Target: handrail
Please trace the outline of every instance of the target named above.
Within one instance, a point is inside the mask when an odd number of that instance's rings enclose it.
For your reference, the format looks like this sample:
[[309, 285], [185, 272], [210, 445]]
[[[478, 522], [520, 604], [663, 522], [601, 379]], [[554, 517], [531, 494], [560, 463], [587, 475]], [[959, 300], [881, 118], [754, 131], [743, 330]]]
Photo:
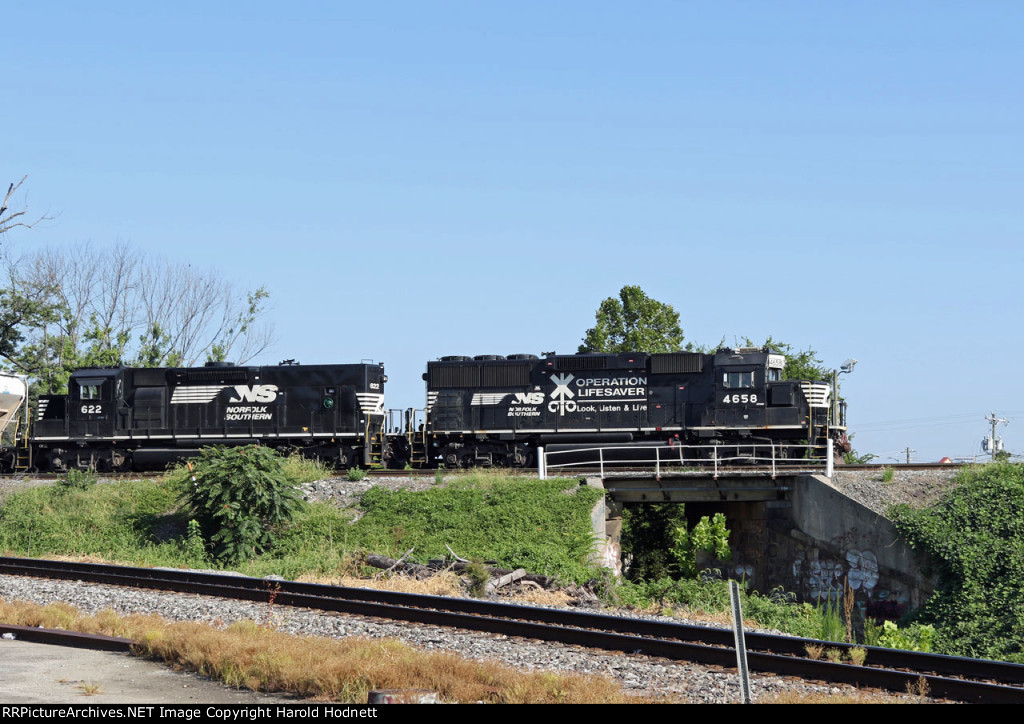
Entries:
[[552, 451], [539, 447], [537, 451], [539, 476], [543, 478], [559, 471], [571, 471], [576, 468], [597, 466], [601, 477], [606, 477], [617, 467], [643, 468], [650, 467], [655, 476], [660, 478], [664, 473], [682, 473], [672, 470], [672, 466], [709, 467], [715, 479], [730, 465], [769, 465], [772, 479], [787, 469], [821, 469], [828, 477], [832, 476], [833, 445], [830, 439], [825, 449], [818, 445], [776, 443], [778, 442], [702, 444], [689, 445], [675, 444], [642, 446], [636, 445], [595, 445], [591, 447]]

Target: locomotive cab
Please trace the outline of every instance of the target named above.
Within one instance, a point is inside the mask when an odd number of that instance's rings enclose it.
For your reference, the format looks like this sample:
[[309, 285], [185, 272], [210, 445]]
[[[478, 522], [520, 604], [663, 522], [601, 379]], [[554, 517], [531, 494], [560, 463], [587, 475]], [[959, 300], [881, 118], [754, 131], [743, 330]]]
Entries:
[[740, 348], [719, 350], [714, 357], [715, 396], [704, 417], [704, 425], [718, 435], [726, 433], [741, 437], [767, 437], [779, 440], [812, 440], [816, 438], [815, 425], [824, 423], [814, 415], [818, 407], [827, 408], [827, 399], [820, 399], [822, 393], [827, 398], [828, 388], [824, 383], [782, 380], [786, 357], [763, 349]]
[[[767, 424], [765, 410], [768, 397], [768, 384], [772, 378], [781, 376], [781, 355], [772, 355], [761, 349], [742, 348], [735, 350], [719, 350], [714, 356], [714, 399], [706, 413], [705, 426], [750, 432]], [[769, 369], [769, 356], [775, 366]]]
[[68, 435], [73, 438], [111, 437], [115, 432], [118, 406], [123, 403], [123, 377], [120, 369], [83, 369], [73, 373], [69, 382], [68, 421], [69, 426]]

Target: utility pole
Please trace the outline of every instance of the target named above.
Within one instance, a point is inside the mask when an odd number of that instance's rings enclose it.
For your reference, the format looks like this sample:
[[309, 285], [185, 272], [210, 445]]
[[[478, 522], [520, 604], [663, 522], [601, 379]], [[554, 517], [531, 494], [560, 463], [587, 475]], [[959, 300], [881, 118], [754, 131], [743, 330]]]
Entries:
[[918, 452], [915, 450], [913, 450], [908, 447], [903, 451], [906, 455], [906, 464], [910, 465], [911, 461], [911, 453]]
[[988, 443], [986, 447], [991, 453], [992, 461], [995, 462], [997, 453], [1002, 449], [1002, 440], [996, 438], [996, 428], [998, 423], [1008, 424], [1009, 420], [1002, 418], [997, 418], [994, 411], [991, 416], [984, 418], [991, 423], [992, 430], [991, 435], [986, 441]]

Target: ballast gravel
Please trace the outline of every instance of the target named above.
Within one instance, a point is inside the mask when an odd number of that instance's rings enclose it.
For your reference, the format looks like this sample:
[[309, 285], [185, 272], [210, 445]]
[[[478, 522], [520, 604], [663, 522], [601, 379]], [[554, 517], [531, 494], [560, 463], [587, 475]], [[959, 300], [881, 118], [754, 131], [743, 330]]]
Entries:
[[[304, 609], [226, 600], [190, 594], [176, 594], [73, 581], [54, 581], [15, 576], [0, 576], [0, 597], [9, 600], [21, 600], [44, 604], [65, 602], [90, 615], [108, 608], [122, 614], [157, 614], [169, 620], [205, 622], [223, 626], [239, 620], [251, 620], [289, 634], [339, 638], [351, 636], [398, 639], [423, 650], [455, 653], [470, 659], [499, 661], [522, 671], [543, 671], [604, 675], [616, 679], [625, 690], [642, 697], [658, 700], [665, 697], [689, 703], [734, 703], [740, 700], [740, 684], [735, 671], [642, 656], [594, 651], [580, 647], [512, 638], [507, 636], [393, 622], [348, 615], [325, 614]], [[854, 692], [851, 687], [822, 685], [779, 676], [753, 675], [752, 695], [755, 700], [782, 691], [836, 695]]]

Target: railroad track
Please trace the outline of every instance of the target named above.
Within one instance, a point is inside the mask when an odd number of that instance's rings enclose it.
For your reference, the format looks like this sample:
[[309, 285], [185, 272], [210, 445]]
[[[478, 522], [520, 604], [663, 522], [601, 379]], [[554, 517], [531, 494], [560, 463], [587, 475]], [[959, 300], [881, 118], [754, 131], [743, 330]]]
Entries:
[[[215, 574], [15, 558], [0, 558], [0, 574], [78, 580], [115, 585], [222, 597], [486, 632], [731, 668], [737, 665], [732, 633], [722, 629], [493, 602]], [[752, 671], [900, 692], [925, 684], [931, 697], [981, 703], [1024, 703], [1024, 665], [868, 647], [864, 666], [810, 659], [806, 654], [808, 644], [846, 651], [853, 647], [846, 644], [747, 632], [748, 664]]]

